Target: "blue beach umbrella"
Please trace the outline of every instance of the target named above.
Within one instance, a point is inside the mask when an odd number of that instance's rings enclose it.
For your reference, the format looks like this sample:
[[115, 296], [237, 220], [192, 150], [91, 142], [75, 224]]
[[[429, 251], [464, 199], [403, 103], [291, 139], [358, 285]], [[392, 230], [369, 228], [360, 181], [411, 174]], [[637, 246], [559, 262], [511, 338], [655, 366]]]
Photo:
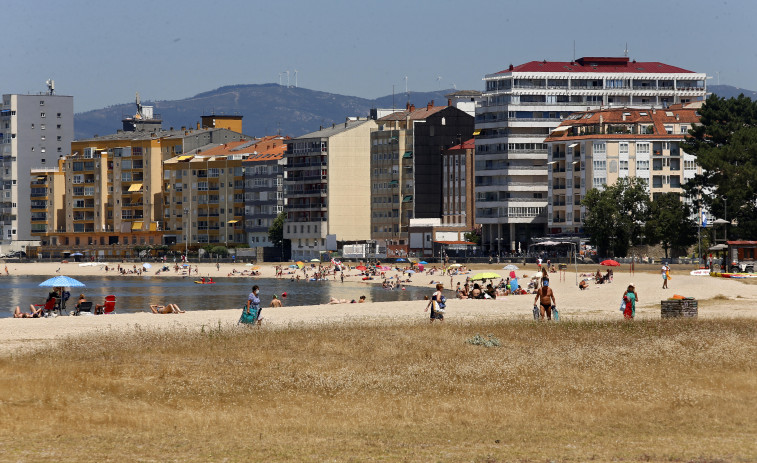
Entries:
[[403, 258], [398, 258], [397, 257], [396, 262], [407, 262], [407, 260]]
[[425, 265], [429, 264], [425, 261], [420, 261], [419, 264]]
[[75, 279], [65, 276], [56, 276], [45, 281], [39, 284], [39, 287], [85, 287], [85, 284]]

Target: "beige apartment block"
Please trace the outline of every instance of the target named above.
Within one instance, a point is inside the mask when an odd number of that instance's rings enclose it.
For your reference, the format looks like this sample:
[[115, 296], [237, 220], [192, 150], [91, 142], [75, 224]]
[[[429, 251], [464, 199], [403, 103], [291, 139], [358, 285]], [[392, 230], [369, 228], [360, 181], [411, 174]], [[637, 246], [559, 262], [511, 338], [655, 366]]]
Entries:
[[284, 237], [291, 240], [292, 259], [306, 259], [319, 258], [324, 251], [336, 251], [336, 241], [346, 242], [365, 241], [371, 239], [370, 222], [371, 218], [370, 133], [376, 126], [376, 121], [350, 117], [348, 121], [287, 141], [285, 172], [285, 210], [287, 214]]
[[680, 147], [691, 127], [700, 121], [696, 110], [702, 103], [695, 103], [685, 106], [677, 105], [664, 109], [630, 109], [624, 108], [577, 112], [571, 115], [545, 139], [548, 149], [548, 230], [550, 234], [579, 235], [583, 233], [583, 218], [586, 210], [580, 203], [588, 190], [614, 184], [621, 178], [631, 177], [643, 180], [653, 201], [661, 194], [670, 192], [681, 193], [683, 184], [700, 172], [695, 157], [684, 152]]
[[65, 173], [63, 168], [64, 158], [59, 158], [57, 167], [35, 168], [31, 170], [30, 196], [31, 232], [40, 239], [41, 244], [45, 245], [49, 240], [49, 235], [56, 232], [65, 230], [65, 213], [64, 209], [65, 193]]

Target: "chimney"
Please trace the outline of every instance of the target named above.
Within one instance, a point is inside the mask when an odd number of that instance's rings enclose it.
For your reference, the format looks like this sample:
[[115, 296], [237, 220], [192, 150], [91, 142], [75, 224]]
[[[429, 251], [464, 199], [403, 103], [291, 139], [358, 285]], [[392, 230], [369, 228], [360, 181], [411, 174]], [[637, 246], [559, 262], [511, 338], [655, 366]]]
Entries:
[[452, 106], [452, 101], [453, 100], [449, 99], [447, 101], [447, 106]]
[[409, 111], [411, 112], [415, 111], [416, 108], [415, 107], [413, 104], [410, 104], [409, 107]]
[[196, 129], [199, 130], [200, 130], [200, 122], [197, 122], [196, 125]]
[[174, 131], [174, 128], [172, 127], [171, 126], [169, 130], [171, 131]]
[[599, 121], [600, 129], [601, 131], [601, 127], [603, 123], [603, 116], [601, 113], [599, 116]]
[[427, 106], [427, 110], [429, 110], [434, 107], [434, 100], [431, 100], [429, 104]]
[[406, 102], [406, 110], [410, 110], [410, 102], [408, 102], [410, 101]]
[[186, 131], [186, 126], [181, 126], [181, 130], [184, 131]]
[[680, 121], [680, 116], [678, 113], [675, 115], [676, 121]]

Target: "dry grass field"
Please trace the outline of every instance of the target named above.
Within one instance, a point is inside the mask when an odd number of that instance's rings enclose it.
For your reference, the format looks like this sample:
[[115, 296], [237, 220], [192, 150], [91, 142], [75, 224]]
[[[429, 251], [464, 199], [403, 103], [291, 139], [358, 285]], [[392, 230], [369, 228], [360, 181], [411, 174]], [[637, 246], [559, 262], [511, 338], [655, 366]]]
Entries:
[[[202, 332], [137, 330], [126, 334], [100, 334], [66, 339], [55, 350], [0, 358], [0, 461], [377, 461], [564, 462], [603, 461], [744, 462], [757, 460], [757, 321], [720, 319], [619, 322], [562, 322], [554, 324], [510, 321], [478, 323], [294, 326], [280, 329], [204, 328]], [[477, 334], [498, 339], [500, 346], [487, 347], [467, 342]]]

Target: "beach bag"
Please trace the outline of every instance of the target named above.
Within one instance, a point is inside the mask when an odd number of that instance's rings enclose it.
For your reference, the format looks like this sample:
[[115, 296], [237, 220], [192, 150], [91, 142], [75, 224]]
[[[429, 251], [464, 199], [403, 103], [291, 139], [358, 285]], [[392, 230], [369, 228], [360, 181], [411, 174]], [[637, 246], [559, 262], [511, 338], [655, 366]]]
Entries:
[[243, 306], [241, 316], [238, 323], [247, 324], [252, 324], [256, 323], [258, 316], [259, 308], [256, 306], [251, 306], [248, 314], [245, 306]]
[[440, 301], [438, 305], [439, 306], [439, 310], [443, 313], [446, 308], [446, 300], [445, 296], [442, 295], [440, 299]]
[[540, 315], [538, 307], [536, 305], [534, 306], [533, 307], [533, 316], [534, 320], [538, 320]]
[[624, 312], [626, 308], [626, 305], [628, 300], [627, 296], [623, 296], [622, 301], [621, 299], [620, 309], [618, 309], [622, 312]]
[[552, 307], [552, 312], [553, 320], [555, 321], [559, 321], [559, 313], [557, 307], [553, 306]]
[[444, 314], [445, 312], [445, 307], [444, 307], [436, 301], [433, 301], [433, 309], [435, 313]]

